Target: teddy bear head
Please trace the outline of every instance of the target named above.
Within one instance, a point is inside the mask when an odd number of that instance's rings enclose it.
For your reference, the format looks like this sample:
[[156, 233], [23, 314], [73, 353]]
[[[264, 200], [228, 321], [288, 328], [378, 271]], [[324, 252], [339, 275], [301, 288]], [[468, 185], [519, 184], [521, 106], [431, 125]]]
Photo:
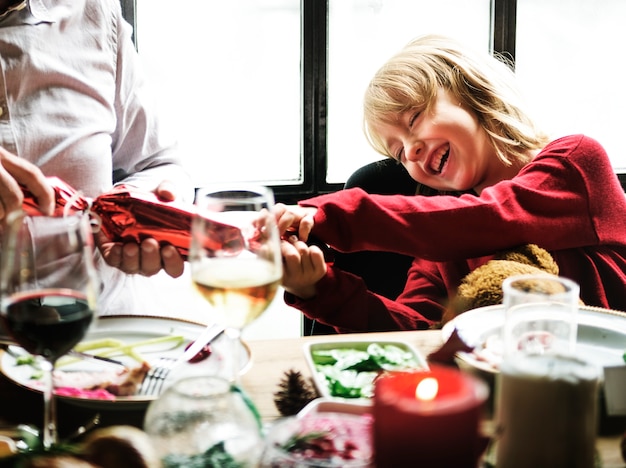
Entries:
[[470, 272], [462, 281], [458, 288], [455, 296], [450, 301], [443, 315], [442, 325], [458, 315], [470, 309], [503, 303], [502, 283], [505, 279], [513, 275], [532, 274], [541, 274], [559, 275], [558, 266], [550, 254], [544, 249], [534, 244], [527, 244], [515, 248], [497, 253], [492, 260]]

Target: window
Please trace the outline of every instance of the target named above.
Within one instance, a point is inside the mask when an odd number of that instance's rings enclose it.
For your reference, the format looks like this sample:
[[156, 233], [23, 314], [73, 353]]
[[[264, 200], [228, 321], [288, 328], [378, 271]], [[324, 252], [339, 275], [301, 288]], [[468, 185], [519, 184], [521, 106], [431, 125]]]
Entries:
[[367, 144], [362, 131], [362, 96], [370, 78], [385, 61], [416, 36], [429, 33], [437, 33], [451, 36], [477, 49], [488, 51], [491, 45], [490, 30], [490, 0], [436, 0], [330, 0], [328, 20], [328, 119], [327, 126], [328, 182], [343, 183], [356, 168], [382, 157]]
[[182, 157], [197, 186], [217, 181], [242, 180], [278, 184], [298, 184], [302, 182], [300, 139], [301, 132], [300, 65], [300, 0], [242, 0], [218, 2], [207, 2], [203, 0], [184, 0], [173, 7], [171, 2], [164, 0], [137, 0], [137, 46], [152, 83], [157, 87], [161, 106], [171, 125], [177, 129]]
[[[514, 57], [523, 90], [547, 128], [556, 134], [584, 132], [600, 140], [610, 153], [617, 172], [626, 172], [626, 155], [618, 139], [625, 122], [626, 89], [619, 86], [621, 46], [626, 35], [620, 25], [626, 17], [626, 4], [620, 0], [606, 0], [599, 10], [591, 0], [574, 0], [576, 7], [563, 9], [560, 0], [436, 0], [235, 0], [227, 2], [182, 1], [174, 8], [165, 0], [136, 0], [136, 39], [140, 53], [166, 113], [179, 132], [183, 157], [198, 186], [212, 181], [234, 179], [257, 181], [273, 186], [278, 199], [286, 202], [339, 189], [350, 173], [367, 162], [380, 158], [366, 143], [361, 128], [361, 96], [370, 76], [388, 57], [416, 35], [433, 32], [452, 35], [481, 49], [503, 51]], [[134, 12], [132, 0], [121, 0], [128, 14]]]
[[571, 0], [565, 9], [561, 0], [526, 0], [517, 4], [517, 21], [516, 73], [527, 98], [533, 106], [540, 121], [556, 135], [584, 133], [600, 141], [607, 151], [617, 172], [626, 173], [626, 153], [623, 142], [622, 134], [626, 124], [626, 89], [623, 85], [623, 64], [621, 59], [626, 41], [626, 30], [622, 27], [626, 17], [626, 3], [621, 0], [604, 0], [600, 9], [597, 3], [589, 0]]

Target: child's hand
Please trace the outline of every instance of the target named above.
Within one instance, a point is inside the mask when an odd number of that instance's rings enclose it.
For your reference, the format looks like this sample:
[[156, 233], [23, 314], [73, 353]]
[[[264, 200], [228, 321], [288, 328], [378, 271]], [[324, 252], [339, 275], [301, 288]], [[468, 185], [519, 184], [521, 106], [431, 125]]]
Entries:
[[287, 231], [292, 231], [296, 232], [299, 239], [306, 242], [314, 226], [314, 216], [317, 212], [317, 208], [307, 207], [301, 207], [297, 205], [285, 205], [277, 202], [274, 209], [274, 213], [276, 217], [279, 233], [284, 236]]
[[325, 260], [323, 251], [315, 245], [311, 246], [300, 240], [294, 235], [292, 235], [281, 241], [281, 250], [283, 258], [283, 274], [282, 285], [286, 291], [302, 299], [310, 299], [316, 295], [316, 290], [315, 286], [318, 281], [323, 278], [327, 270], [327, 265]]

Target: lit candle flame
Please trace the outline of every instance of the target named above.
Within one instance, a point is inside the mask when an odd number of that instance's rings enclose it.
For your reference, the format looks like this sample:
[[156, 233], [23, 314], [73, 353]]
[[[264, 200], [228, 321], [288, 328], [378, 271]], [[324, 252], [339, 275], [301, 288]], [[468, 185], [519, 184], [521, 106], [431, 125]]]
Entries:
[[433, 400], [436, 396], [438, 392], [438, 382], [436, 378], [432, 377], [427, 377], [420, 381], [416, 388], [415, 395], [416, 395], [416, 399], [424, 401], [429, 401]]

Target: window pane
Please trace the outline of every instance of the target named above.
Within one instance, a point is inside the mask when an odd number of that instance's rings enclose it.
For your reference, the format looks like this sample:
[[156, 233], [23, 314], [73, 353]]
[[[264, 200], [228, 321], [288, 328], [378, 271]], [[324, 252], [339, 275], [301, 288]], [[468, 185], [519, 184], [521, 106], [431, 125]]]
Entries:
[[369, 147], [362, 132], [362, 95], [371, 77], [386, 60], [416, 36], [429, 33], [445, 34], [456, 38], [477, 49], [490, 50], [490, 0], [410, 0], [329, 0], [329, 16], [328, 125], [327, 135], [329, 162], [327, 181], [332, 183], [343, 182], [357, 168], [371, 161], [383, 158]]
[[584, 0], [570, 0], [565, 8], [562, 0], [526, 0], [518, 3], [516, 71], [523, 86], [525, 95], [532, 104], [545, 128], [556, 136], [575, 133], [584, 133], [600, 141], [608, 152], [617, 171], [626, 172], [626, 152], [624, 148], [622, 135], [626, 124], [626, 89], [623, 84], [623, 57], [626, 40], [626, 30], [623, 23], [626, 18], [626, 3], [622, 0], [606, 0], [599, 2]]
[[156, 86], [161, 105], [169, 121], [178, 131], [182, 157], [197, 187], [213, 181], [241, 180], [268, 183], [297, 183], [301, 178], [300, 45], [300, 0], [244, 0], [228, 1], [184, 0], [176, 2], [161, 0], [137, 0], [137, 33], [138, 49], [147, 70], [151, 84]]

